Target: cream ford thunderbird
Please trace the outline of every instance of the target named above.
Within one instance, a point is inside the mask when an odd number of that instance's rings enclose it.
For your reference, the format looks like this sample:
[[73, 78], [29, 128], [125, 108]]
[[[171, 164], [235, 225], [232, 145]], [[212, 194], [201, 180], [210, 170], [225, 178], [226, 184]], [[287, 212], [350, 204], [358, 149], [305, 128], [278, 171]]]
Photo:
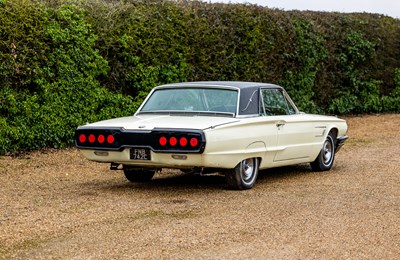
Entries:
[[235, 189], [251, 189], [255, 183], [259, 170], [302, 163], [310, 163], [314, 171], [326, 171], [331, 169], [336, 154], [347, 139], [347, 125], [345, 121], [335, 117], [304, 114], [299, 111], [283, 88], [273, 84], [242, 82], [218, 82], [193, 82], [163, 85], [154, 88], [133, 116], [102, 121], [78, 127], [75, 134], [75, 144], [87, 159], [98, 162], [111, 163], [111, 170], [122, 169], [127, 179], [132, 182], [149, 181], [155, 173], [163, 168], [181, 169], [186, 172], [208, 173], [219, 172], [225, 174], [228, 187]]

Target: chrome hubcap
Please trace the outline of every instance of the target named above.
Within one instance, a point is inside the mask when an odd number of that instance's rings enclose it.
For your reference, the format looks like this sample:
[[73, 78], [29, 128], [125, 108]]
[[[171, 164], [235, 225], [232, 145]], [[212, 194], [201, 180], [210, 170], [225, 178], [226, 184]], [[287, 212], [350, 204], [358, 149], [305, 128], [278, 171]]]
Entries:
[[323, 154], [324, 164], [327, 165], [329, 164], [332, 158], [333, 152], [333, 146], [330, 140], [326, 140], [324, 144], [323, 150]]
[[242, 160], [241, 171], [242, 178], [244, 182], [249, 182], [253, 178], [254, 172], [254, 160], [252, 159], [247, 159], [243, 161]]

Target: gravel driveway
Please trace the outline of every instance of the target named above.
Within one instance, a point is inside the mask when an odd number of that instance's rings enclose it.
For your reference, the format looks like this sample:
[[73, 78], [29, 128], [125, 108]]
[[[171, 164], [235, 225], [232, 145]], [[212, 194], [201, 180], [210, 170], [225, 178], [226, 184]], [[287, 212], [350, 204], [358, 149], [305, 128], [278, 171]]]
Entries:
[[224, 189], [224, 178], [218, 175], [206, 176], [190, 176], [171, 171], [159, 173], [153, 182], [146, 184], [132, 184], [126, 181], [121, 172], [109, 171], [109, 164], [99, 164], [86, 161], [76, 149], [42, 151], [18, 157], [1, 157], [0, 162], [0, 259], [109, 259], [113, 258], [148, 259], [245, 259], [400, 259], [400, 115], [376, 115], [348, 118], [350, 139], [337, 156], [334, 168], [328, 173], [315, 173], [306, 165], [273, 169], [261, 172], [254, 188], [246, 191], [233, 191]]

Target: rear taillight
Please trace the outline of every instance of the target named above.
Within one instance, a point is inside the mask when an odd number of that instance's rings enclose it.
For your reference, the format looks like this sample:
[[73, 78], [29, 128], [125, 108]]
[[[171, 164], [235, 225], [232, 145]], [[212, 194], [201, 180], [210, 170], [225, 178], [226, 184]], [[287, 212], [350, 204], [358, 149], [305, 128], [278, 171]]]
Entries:
[[97, 142], [101, 144], [105, 142], [105, 138], [104, 135], [99, 135], [97, 139], [99, 141]]
[[181, 137], [179, 141], [179, 143], [181, 147], [185, 147], [186, 146], [188, 142], [186, 137]]
[[165, 146], [166, 145], [168, 141], [166, 137], [162, 136], [161, 138], [160, 136], [159, 143], [161, 146]]
[[94, 143], [96, 139], [95, 135], [94, 134], [90, 134], [88, 139], [90, 143]]
[[113, 135], [108, 135], [107, 139], [107, 143], [110, 144], [114, 143], [115, 141], [115, 139]]
[[169, 140], [169, 144], [172, 146], [176, 146], [177, 144], [177, 138], [175, 137], [171, 137]]
[[158, 142], [161, 147], [164, 147], [168, 145], [171, 147], [179, 147], [183, 148], [188, 146], [189, 143], [190, 147], [194, 148], [198, 146], [200, 142], [199, 138], [195, 137], [179, 136], [181, 137], [172, 135], [168, 137], [164, 136], [159, 137]]
[[107, 138], [102, 134], [97, 135], [93, 134], [89, 134], [88, 136], [84, 134], [80, 134], [78, 138], [78, 142], [81, 144], [83, 144], [87, 142], [87, 141], [92, 144], [96, 143], [97, 140], [97, 143], [102, 144], [107, 140], [108, 145], [109, 144], [113, 144], [115, 141], [115, 139], [113, 135], [108, 135]]
[[193, 138], [190, 139], [190, 144], [192, 147], [196, 147], [199, 143], [199, 140], [198, 139], [193, 137]]
[[83, 134], [82, 133], [79, 137], [79, 141], [80, 143], [84, 143], [86, 140], [86, 136]]

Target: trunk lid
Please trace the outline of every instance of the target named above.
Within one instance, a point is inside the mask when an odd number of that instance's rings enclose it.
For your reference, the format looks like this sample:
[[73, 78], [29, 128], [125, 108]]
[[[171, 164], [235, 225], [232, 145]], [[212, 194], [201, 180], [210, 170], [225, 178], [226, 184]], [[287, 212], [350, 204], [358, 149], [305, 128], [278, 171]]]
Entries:
[[151, 130], [155, 128], [187, 129], [196, 129], [203, 130], [208, 128], [212, 128], [217, 126], [231, 123], [239, 121], [238, 119], [234, 118], [225, 117], [207, 116], [187, 116], [165, 115], [141, 115], [137, 116], [134, 116], [117, 118], [98, 122], [81, 126], [81, 128], [123, 128], [127, 130]]

